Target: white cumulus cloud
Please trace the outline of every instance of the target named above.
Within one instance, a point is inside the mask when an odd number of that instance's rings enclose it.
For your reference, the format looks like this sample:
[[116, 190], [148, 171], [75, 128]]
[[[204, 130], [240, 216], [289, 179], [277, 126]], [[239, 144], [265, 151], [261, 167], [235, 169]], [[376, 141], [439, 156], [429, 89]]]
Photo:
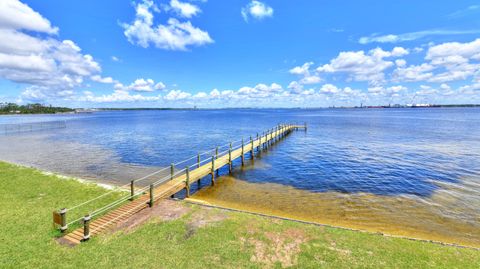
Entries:
[[95, 75], [89, 78], [91, 79], [91, 80], [96, 82], [108, 84], [117, 83], [112, 77], [102, 77], [99, 75]]
[[199, 7], [193, 4], [185, 2], [182, 2], [178, 0], [171, 0], [170, 3], [170, 7], [181, 16], [186, 18], [190, 18], [198, 14], [201, 10]]
[[321, 66], [317, 68], [317, 72], [322, 73], [346, 73], [352, 80], [359, 81], [367, 81], [373, 84], [384, 83], [385, 77], [384, 71], [393, 66], [393, 62], [386, 59], [392, 57], [400, 57], [409, 53], [406, 49], [400, 47], [396, 47], [391, 51], [385, 51], [380, 48], [373, 49], [366, 53], [363, 51], [354, 51], [340, 52], [338, 56], [330, 61], [330, 63]]
[[17, 0], [2, 0], [0, 3], [0, 28], [18, 30], [27, 30], [36, 32], [40, 32], [50, 34], [54, 34], [58, 33], [58, 28], [52, 26], [49, 20], [48, 20], [25, 4]]
[[456, 42], [449, 42], [431, 46], [427, 50], [425, 58], [426, 62], [418, 65], [412, 65], [408, 66], [403, 65], [399, 65], [392, 75], [395, 81], [426, 81], [436, 83], [464, 80], [474, 76], [480, 69], [480, 38], [473, 41], [464, 43]]
[[182, 22], [174, 18], [169, 18], [166, 24], [154, 24], [154, 16], [153, 12], [160, 12], [151, 0], [144, 0], [144, 1], [136, 5], [136, 14], [135, 19], [131, 24], [123, 23], [122, 26], [124, 29], [124, 34], [131, 43], [146, 48], [151, 44], [160, 49], [175, 50], [186, 50], [190, 46], [199, 46], [212, 43], [214, 42], [210, 35], [205, 31], [192, 25], [193, 24], [189, 21]]
[[59, 29], [52, 26], [48, 20], [25, 4], [15, 0], [5, 0], [0, 3], [0, 39], [9, 42], [0, 42], [0, 77], [18, 83], [26, 84], [27, 87], [21, 96], [21, 100], [32, 100], [65, 98], [73, 94], [73, 89], [83, 83], [85, 79], [97, 75], [101, 72], [101, 68], [91, 55], [82, 53], [81, 48], [71, 40], [60, 40], [55, 37]]
[[272, 17], [274, 12], [273, 8], [264, 3], [259, 1], [254, 0], [241, 9], [241, 14], [245, 21], [248, 21], [250, 16], [251, 17], [260, 20], [268, 17]]
[[300, 75], [305, 75], [309, 73], [310, 67], [315, 63], [311, 62], [306, 62], [301, 66], [297, 66], [289, 70], [289, 71], [291, 74]]
[[156, 90], [163, 90], [167, 87], [161, 82], [155, 83], [154, 79], [149, 79], [139, 78], [129, 85], [126, 86], [121, 83], [116, 83], [114, 87], [117, 90], [129, 91], [146, 92], [152, 92]]

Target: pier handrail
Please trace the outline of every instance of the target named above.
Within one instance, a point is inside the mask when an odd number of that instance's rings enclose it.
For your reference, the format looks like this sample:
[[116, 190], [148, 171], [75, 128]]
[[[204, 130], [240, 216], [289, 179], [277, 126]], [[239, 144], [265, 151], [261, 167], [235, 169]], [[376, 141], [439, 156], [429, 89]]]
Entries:
[[[178, 162], [173, 163], [171, 167], [165, 167], [121, 186], [91, 199], [71, 207], [60, 209], [64, 214], [75, 210], [113, 193], [118, 193], [118, 189], [124, 189], [129, 186], [131, 186], [133, 191], [126, 196], [123, 196], [112, 202], [99, 208], [91, 210], [87, 216], [93, 217], [98, 215], [125, 202], [145, 193], [152, 186], [158, 186], [185, 173], [187, 168], [176, 170], [170, 170], [173, 172], [151, 183], [151, 186], [146, 186], [140, 189], [136, 190], [133, 189], [133, 184], [142, 181], [160, 173], [168, 170], [195, 159], [196, 157], [198, 161], [191, 165], [187, 165], [188, 168], [198, 167], [207, 162], [210, 162], [212, 158], [220, 157], [229, 152], [239, 149], [243, 146], [248, 145], [258, 138], [263, 139], [274, 133], [280, 128], [285, 127], [294, 126], [297, 124], [280, 124], [259, 135], [258, 132], [256, 137], [251, 136], [251, 140], [246, 140], [242, 139], [227, 143], [214, 149], [205, 151], [194, 156]], [[84, 219], [84, 215], [67, 223], [66, 226], [68, 226], [78, 222]], [[207, 155], [208, 157], [204, 158], [200, 161], [200, 156], [204, 156]], [[228, 150], [220, 151], [220, 149], [224, 149], [226, 146]]]
[[[68, 212], [73, 210], [81, 207], [95, 201], [108, 195], [114, 193], [118, 191], [118, 189], [127, 188], [132, 183], [127, 183], [118, 187], [110, 191], [86, 201], [74, 206], [68, 208]], [[174, 166], [178, 166], [181, 164], [185, 163], [194, 159], [198, 157], [198, 155], [203, 156], [211, 152], [215, 152], [215, 150], [222, 148], [227, 147], [231, 144], [229, 143], [228, 143], [213, 149], [205, 151], [199, 154], [187, 159], [174, 163], [173, 164]], [[165, 167], [144, 176], [140, 178], [132, 180], [136, 183], [142, 181], [160, 173], [166, 171], [170, 169], [170, 167]], [[202, 163], [206, 161], [210, 161], [210, 159], [203, 159]], [[238, 140], [233, 142], [231, 143], [237, 143], [241, 141], [242, 140]]]

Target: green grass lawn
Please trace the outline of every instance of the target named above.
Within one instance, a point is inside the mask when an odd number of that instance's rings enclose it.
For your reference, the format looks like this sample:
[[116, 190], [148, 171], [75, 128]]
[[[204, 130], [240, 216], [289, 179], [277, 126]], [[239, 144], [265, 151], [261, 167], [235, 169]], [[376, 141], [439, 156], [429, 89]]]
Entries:
[[0, 162], [0, 268], [207, 268], [276, 268], [292, 266], [299, 268], [421, 268], [429, 267], [442, 268], [480, 268], [480, 251], [446, 246], [345, 230], [304, 224], [196, 206], [181, 202], [174, 202], [185, 212], [181, 216], [168, 220], [153, 218], [141, 225], [130, 229], [109, 233], [72, 248], [59, 245], [53, 238], [59, 234], [51, 227], [52, 210], [65, 206], [65, 200], [71, 205], [107, 191], [99, 187], [44, 174], [36, 170], [12, 165]]

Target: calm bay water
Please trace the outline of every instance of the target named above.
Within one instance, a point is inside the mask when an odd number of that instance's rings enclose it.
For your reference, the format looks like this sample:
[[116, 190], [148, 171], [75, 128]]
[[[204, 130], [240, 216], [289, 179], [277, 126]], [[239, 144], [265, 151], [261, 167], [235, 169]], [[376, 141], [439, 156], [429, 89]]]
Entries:
[[32, 116], [0, 116], [0, 124], [65, 119], [68, 128], [0, 136], [0, 159], [70, 175], [116, 183], [125, 182], [217, 146], [256, 134], [283, 122], [308, 122], [308, 132], [296, 131], [243, 168], [237, 162], [233, 175], [220, 178], [218, 186], [214, 188], [203, 188], [193, 198], [209, 203], [359, 229], [468, 245], [480, 246], [480, 109], [472, 108], [394, 109], [246, 110], [148, 111], [126, 111], [106, 112], [78, 115]]

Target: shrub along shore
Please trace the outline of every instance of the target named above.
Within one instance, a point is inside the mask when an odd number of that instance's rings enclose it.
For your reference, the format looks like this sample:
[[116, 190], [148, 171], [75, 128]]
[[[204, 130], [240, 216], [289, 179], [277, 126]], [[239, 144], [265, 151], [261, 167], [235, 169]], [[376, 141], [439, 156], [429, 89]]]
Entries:
[[480, 263], [480, 250], [454, 247], [340, 229], [316, 226], [284, 220], [277, 220], [243, 213], [207, 208], [178, 201], [166, 201], [145, 212], [137, 219], [73, 248], [61, 245], [55, 239], [60, 233], [52, 228], [52, 211], [64, 205], [65, 201], [74, 204], [108, 191], [94, 184], [86, 184], [78, 181], [44, 173], [37, 170], [0, 162], [0, 268], [68, 268], [87, 267], [110, 268], [264, 268], [288, 267], [299, 268], [392, 268], [412, 267], [459, 268], [477, 268]]

